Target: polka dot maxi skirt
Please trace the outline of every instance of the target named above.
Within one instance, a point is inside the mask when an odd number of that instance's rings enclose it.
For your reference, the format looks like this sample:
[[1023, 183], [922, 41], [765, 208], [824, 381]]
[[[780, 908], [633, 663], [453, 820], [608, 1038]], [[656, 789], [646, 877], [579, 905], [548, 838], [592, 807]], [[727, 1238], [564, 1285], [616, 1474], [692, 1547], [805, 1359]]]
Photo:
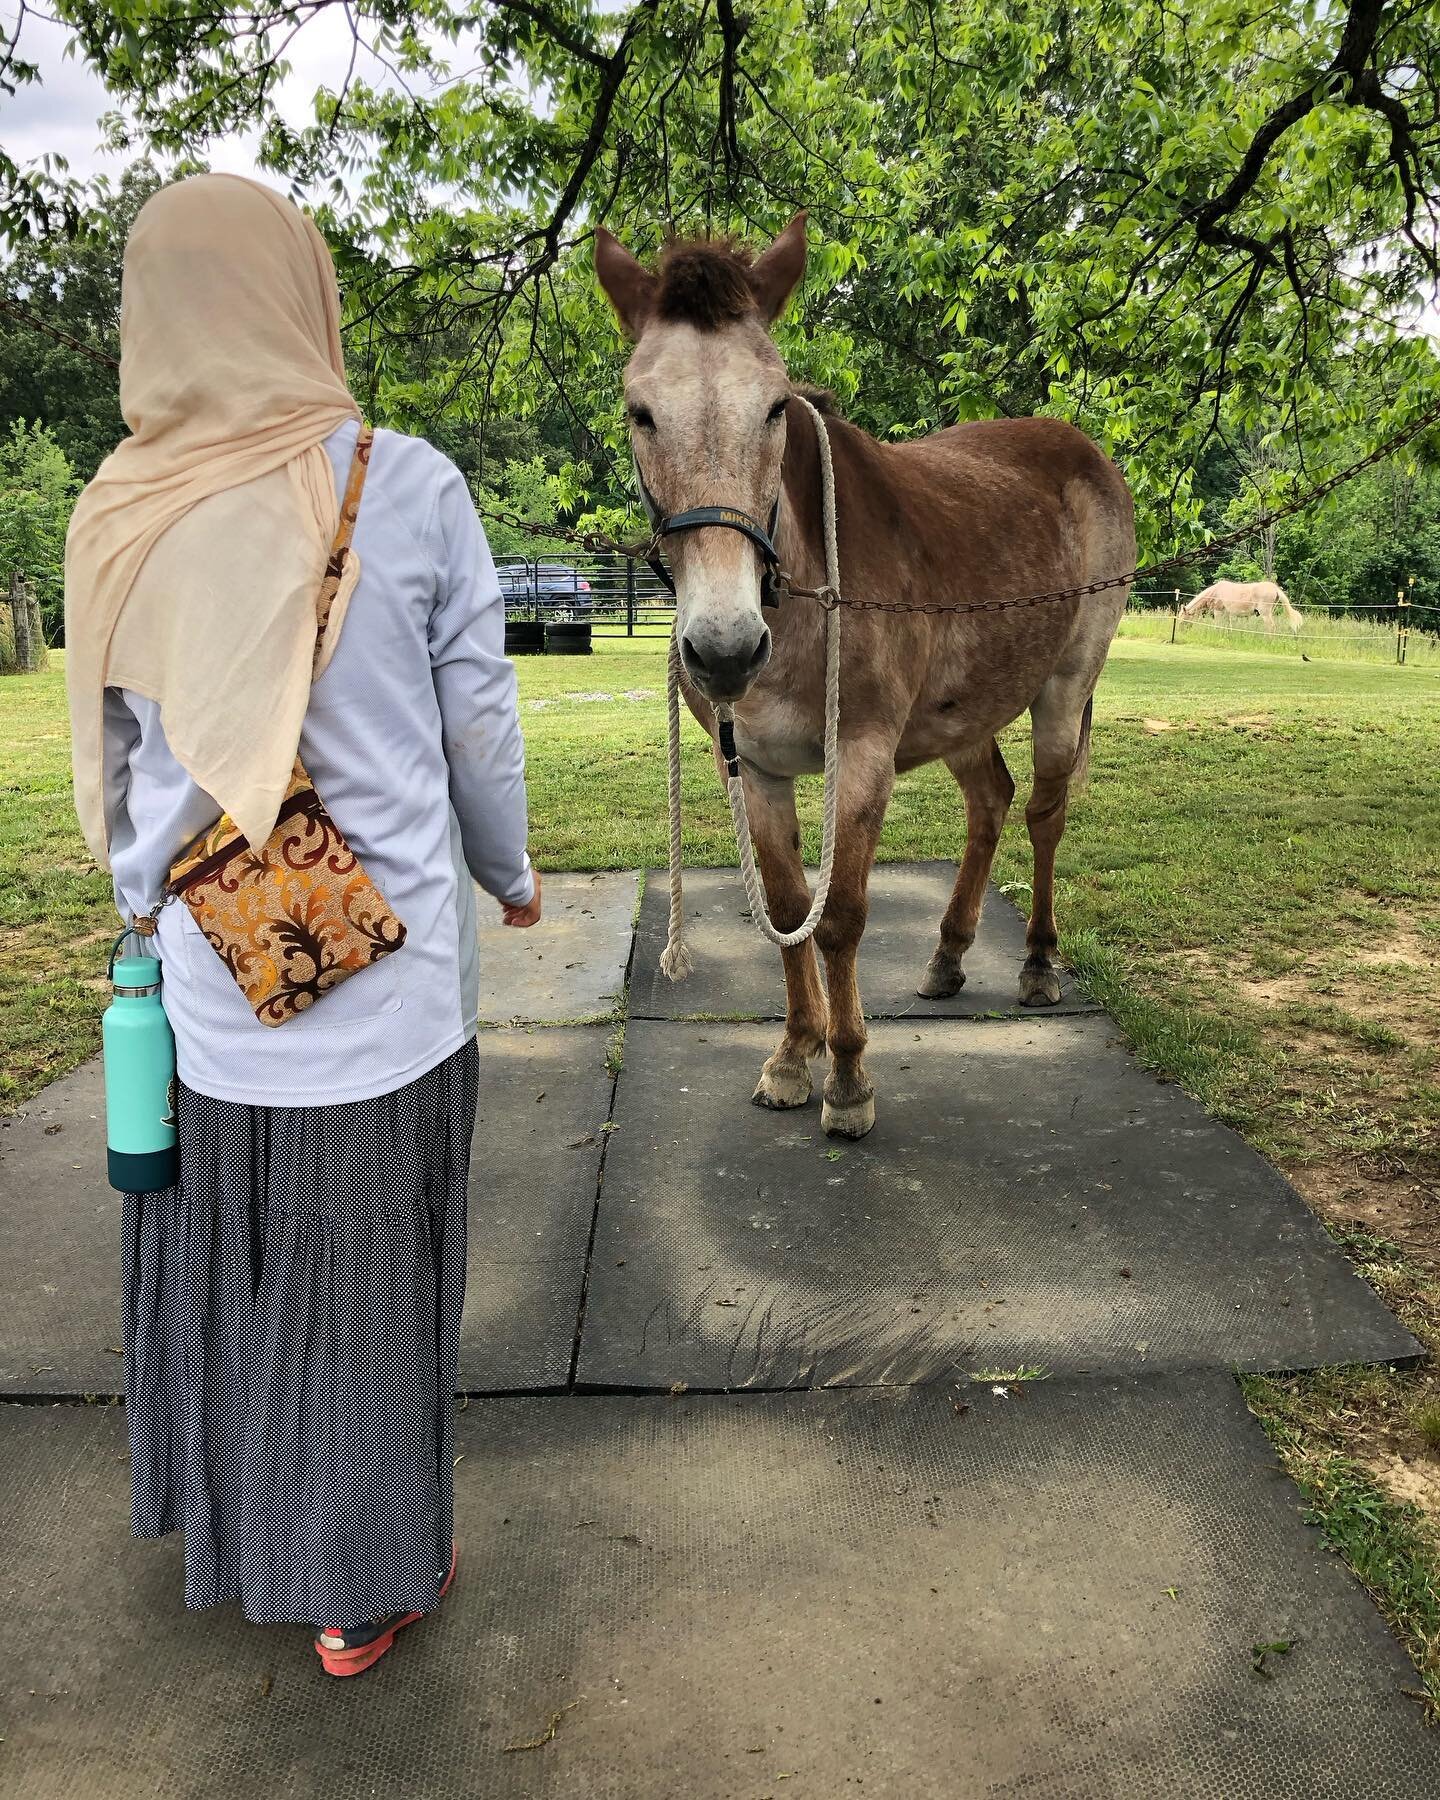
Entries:
[[431, 1610], [452, 1561], [453, 1400], [465, 1279], [467, 1176], [477, 1092], [477, 1046], [473, 1039], [427, 1074], [380, 1098], [319, 1108], [254, 1108], [178, 1090], [181, 1183], [160, 1193], [125, 1196], [123, 1224], [127, 1390], [135, 1536], [185, 1535], [187, 1608], [239, 1600], [249, 1620], [350, 1628], [396, 1612]]

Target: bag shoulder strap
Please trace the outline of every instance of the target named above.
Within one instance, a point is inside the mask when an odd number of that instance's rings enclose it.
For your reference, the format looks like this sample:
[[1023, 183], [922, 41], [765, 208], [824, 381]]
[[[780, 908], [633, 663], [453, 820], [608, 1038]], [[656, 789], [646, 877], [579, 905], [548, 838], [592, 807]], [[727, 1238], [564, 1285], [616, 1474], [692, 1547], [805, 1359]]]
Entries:
[[356, 443], [341, 504], [338, 522], [322, 584], [316, 612], [317, 632], [317, 647], [324, 634], [349, 553], [373, 445], [374, 431], [362, 422]]

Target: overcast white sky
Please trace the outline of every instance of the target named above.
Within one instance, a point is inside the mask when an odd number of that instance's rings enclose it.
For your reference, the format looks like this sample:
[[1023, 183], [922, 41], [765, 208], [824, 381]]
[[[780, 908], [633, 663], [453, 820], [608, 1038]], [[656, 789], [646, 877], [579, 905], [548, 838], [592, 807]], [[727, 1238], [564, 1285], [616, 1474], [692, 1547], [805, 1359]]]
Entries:
[[[98, 77], [82, 60], [64, 58], [68, 29], [31, 15], [26, 16], [20, 48], [23, 57], [40, 65], [43, 81], [3, 100], [3, 139], [7, 150], [21, 165], [48, 152], [66, 156], [73, 173], [82, 179], [104, 171], [115, 177], [139, 151], [117, 156], [101, 150], [100, 116], [117, 108]], [[305, 26], [294, 40], [287, 58], [293, 71], [276, 92], [279, 109], [290, 123], [301, 125], [313, 121], [313, 95], [321, 85], [336, 87], [343, 79], [351, 51], [351, 36], [341, 13], [326, 11]], [[256, 167], [256, 134], [249, 133], [214, 142], [205, 153], [210, 166], [219, 171], [254, 176], [280, 186], [277, 176]], [[356, 64], [356, 77], [377, 86], [391, 85], [391, 77], [379, 62], [362, 50]], [[0, 4], [7, 31], [13, 28], [14, 10]]]

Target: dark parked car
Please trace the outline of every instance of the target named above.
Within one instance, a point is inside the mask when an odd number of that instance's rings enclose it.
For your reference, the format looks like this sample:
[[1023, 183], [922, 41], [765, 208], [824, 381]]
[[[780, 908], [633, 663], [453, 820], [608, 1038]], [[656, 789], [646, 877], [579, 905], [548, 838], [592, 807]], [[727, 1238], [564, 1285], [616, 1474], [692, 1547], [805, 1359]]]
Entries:
[[528, 617], [590, 619], [593, 604], [590, 582], [572, 568], [559, 563], [507, 562], [496, 567], [507, 615]]

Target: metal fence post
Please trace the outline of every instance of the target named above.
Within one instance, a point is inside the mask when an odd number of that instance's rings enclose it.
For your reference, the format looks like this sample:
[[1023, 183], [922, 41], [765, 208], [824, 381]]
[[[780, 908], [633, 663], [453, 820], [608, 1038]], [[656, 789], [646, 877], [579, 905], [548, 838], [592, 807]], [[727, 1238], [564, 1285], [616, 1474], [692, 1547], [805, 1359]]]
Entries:
[[1174, 591], [1172, 619], [1172, 629], [1170, 641], [1172, 645], [1176, 642], [1176, 631], [1178, 626], [1180, 591], [1177, 587]]
[[1408, 643], [1408, 608], [1410, 603], [1403, 588], [1397, 592], [1397, 640], [1396, 659], [1397, 665], [1405, 665]]
[[635, 565], [633, 558], [626, 557], [626, 637], [631, 639], [635, 635], [636, 611]]

